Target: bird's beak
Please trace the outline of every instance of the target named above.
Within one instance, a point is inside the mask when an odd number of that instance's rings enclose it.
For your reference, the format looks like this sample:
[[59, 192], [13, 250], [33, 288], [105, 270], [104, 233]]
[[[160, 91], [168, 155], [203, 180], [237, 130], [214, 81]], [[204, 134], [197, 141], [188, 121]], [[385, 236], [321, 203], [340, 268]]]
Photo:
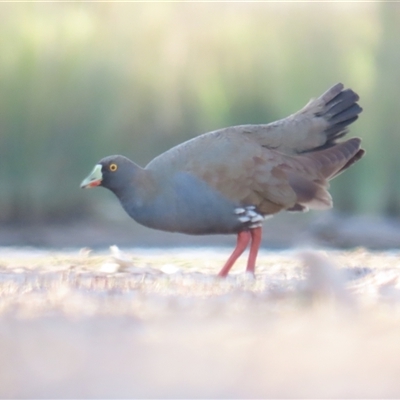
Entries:
[[83, 180], [80, 186], [82, 188], [92, 188], [100, 185], [102, 181], [103, 178], [102, 173], [102, 165], [98, 164], [94, 167], [94, 168], [90, 175]]

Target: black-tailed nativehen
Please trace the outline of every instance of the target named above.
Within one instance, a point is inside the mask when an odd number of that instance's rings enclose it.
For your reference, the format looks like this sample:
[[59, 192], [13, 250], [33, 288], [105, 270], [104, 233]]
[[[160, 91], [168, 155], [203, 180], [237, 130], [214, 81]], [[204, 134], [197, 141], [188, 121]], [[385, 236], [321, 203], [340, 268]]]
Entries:
[[135, 221], [150, 228], [196, 235], [207, 234], [237, 234], [236, 248], [219, 273], [220, 276], [226, 276], [237, 259], [251, 243], [246, 272], [254, 274], [257, 254], [260, 246], [263, 219], [282, 210], [303, 211], [310, 209], [324, 210], [332, 207], [332, 199], [328, 191], [329, 181], [344, 171], [363, 156], [364, 150], [360, 148], [361, 140], [356, 138], [338, 142], [347, 132], [347, 127], [356, 120], [362, 109], [357, 103], [359, 96], [353, 91], [338, 83], [293, 115], [269, 124], [235, 126], [221, 129], [201, 135], [172, 148], [154, 159], [144, 169], [122, 155], [109, 156], [99, 161], [92, 172], [81, 184], [82, 188], [102, 186], [112, 191], [118, 198], [123, 208]]

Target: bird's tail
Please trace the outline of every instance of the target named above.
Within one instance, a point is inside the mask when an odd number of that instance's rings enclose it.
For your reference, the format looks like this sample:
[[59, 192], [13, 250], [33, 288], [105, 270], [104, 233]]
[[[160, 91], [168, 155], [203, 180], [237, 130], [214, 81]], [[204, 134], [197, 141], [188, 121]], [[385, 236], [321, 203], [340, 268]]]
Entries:
[[317, 169], [324, 179], [330, 180], [337, 176], [356, 162], [361, 159], [365, 152], [365, 150], [360, 148], [361, 144], [361, 139], [357, 138], [353, 138], [344, 142], [337, 144], [326, 149], [307, 154], [306, 157], [313, 161], [316, 165]]
[[289, 210], [296, 211], [303, 211], [307, 209], [327, 209], [332, 207], [332, 198], [328, 191], [330, 180], [337, 176], [356, 162], [365, 154], [364, 150], [360, 148], [361, 142], [360, 138], [353, 138], [347, 141], [335, 145], [335, 146], [316, 152], [312, 152], [302, 155], [298, 159], [303, 166], [305, 171], [310, 170], [317, 171], [318, 178], [313, 179], [305, 174], [301, 174], [294, 172], [288, 172], [289, 184], [295, 192], [297, 196], [297, 203]]
[[358, 115], [362, 112], [362, 108], [357, 103], [359, 96], [351, 89], [344, 89], [343, 84], [339, 83], [329, 89], [318, 98], [310, 101], [302, 111], [314, 111], [314, 116], [323, 118], [327, 122], [327, 127], [324, 131], [326, 139], [325, 143], [318, 147], [309, 149], [306, 151], [316, 151], [332, 147], [337, 144], [337, 140], [346, 135], [348, 131], [348, 126], [358, 119]]

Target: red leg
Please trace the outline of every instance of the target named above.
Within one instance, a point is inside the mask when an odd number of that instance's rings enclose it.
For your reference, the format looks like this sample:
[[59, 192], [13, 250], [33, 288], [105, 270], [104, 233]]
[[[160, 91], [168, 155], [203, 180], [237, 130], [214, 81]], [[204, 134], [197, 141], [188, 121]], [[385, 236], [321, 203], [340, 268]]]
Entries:
[[248, 245], [249, 241], [250, 241], [251, 235], [249, 231], [242, 231], [238, 233], [236, 246], [233, 252], [219, 273], [218, 276], [222, 277], [226, 277], [228, 274], [230, 270], [236, 261], [244, 251]]
[[250, 229], [251, 237], [252, 240], [247, 265], [246, 272], [252, 273], [254, 276], [255, 270], [255, 265], [259, 248], [260, 246], [262, 235], [262, 229], [263, 228], [259, 227], [258, 228]]

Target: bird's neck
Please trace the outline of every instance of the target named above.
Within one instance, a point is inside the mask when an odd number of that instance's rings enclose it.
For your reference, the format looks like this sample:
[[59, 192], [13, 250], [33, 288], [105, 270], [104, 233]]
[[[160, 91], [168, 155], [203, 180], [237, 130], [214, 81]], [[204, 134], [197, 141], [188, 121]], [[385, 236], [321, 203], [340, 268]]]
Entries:
[[132, 208], [140, 208], [145, 204], [151, 201], [157, 195], [157, 188], [156, 181], [153, 176], [152, 172], [135, 165], [134, 171], [127, 184], [114, 189], [113, 191], [120, 201], [125, 210], [131, 215]]

